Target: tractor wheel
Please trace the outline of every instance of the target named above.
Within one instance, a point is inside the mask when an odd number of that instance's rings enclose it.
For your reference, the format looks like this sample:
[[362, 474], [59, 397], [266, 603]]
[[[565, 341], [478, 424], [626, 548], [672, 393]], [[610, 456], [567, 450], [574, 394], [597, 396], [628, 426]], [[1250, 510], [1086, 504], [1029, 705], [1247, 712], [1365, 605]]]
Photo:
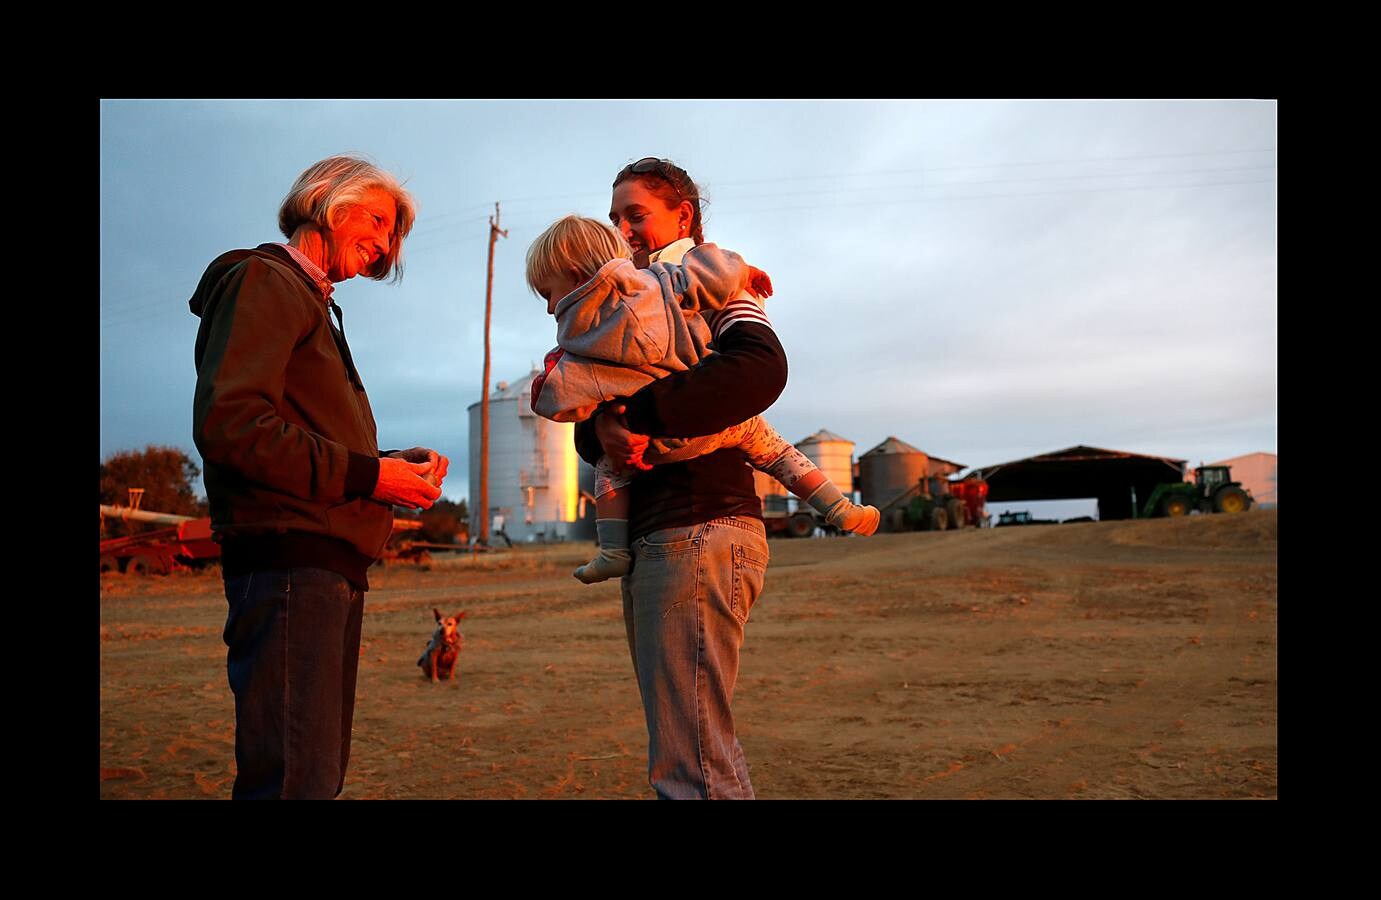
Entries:
[[813, 534], [815, 527], [815, 522], [813, 517], [806, 513], [797, 513], [788, 520], [788, 533], [791, 537], [802, 538], [809, 537]]
[[937, 506], [931, 511], [930, 530], [939, 531], [947, 530], [948, 522], [948, 515], [945, 509]]
[[1183, 495], [1173, 495], [1165, 497], [1160, 506], [1162, 515], [1173, 518], [1186, 516], [1190, 511], [1191, 505], [1188, 499]]
[[950, 529], [961, 530], [965, 524], [964, 503], [956, 498], [950, 500], [946, 505], [948, 516]]
[[889, 519], [891, 527], [888, 530], [895, 532], [902, 532], [912, 530], [908, 524], [906, 516], [906, 510], [902, 508], [897, 508], [890, 511]]
[[168, 567], [164, 560], [154, 555], [142, 554], [129, 559], [126, 570], [129, 575], [168, 575]]
[[112, 554], [106, 554], [101, 556], [100, 563], [100, 574], [118, 574], [120, 570], [118, 557]]
[[1214, 508], [1217, 513], [1234, 513], [1246, 511], [1251, 505], [1251, 498], [1245, 491], [1237, 487], [1229, 486], [1219, 491], [1214, 498]]

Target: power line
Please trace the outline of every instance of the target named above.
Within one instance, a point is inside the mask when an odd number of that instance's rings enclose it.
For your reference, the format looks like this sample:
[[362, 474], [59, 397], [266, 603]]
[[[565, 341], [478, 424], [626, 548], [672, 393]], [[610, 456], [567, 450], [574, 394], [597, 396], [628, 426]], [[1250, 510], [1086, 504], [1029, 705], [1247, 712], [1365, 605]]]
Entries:
[[906, 185], [863, 186], [794, 192], [779, 192], [751, 195], [732, 195], [733, 200], [757, 199], [809, 195], [833, 194], [863, 191], [922, 189], [1001, 184], [1014, 184], [1085, 179], [1121, 178], [1273, 170], [1276, 166], [1254, 166], [1250, 167], [1221, 167], [1202, 169], [1172, 170], [1156, 172], [1140, 172], [1082, 175], [1046, 176], [1027, 178], [948, 182]]
[[[789, 206], [760, 208], [742, 207], [721, 208], [715, 211], [718, 216], [792, 210], [828, 209], [855, 206], [867, 206], [956, 200], [1012, 198], [1136, 190], [1164, 190], [1246, 184], [1274, 184], [1276, 179], [1261, 179], [1221, 182], [1205, 182], [1196, 184], [1119, 186], [1043, 191], [992, 192], [983, 194], [893, 198], [838, 203], [816, 204], [801, 204]], [[553, 209], [548, 211], [530, 211], [519, 215], [531, 217], [556, 214], [561, 211]], [[763, 197], [795, 196], [795, 194], [768, 194]], [[510, 229], [515, 227], [510, 220]]]
[[[1147, 190], [1170, 190], [1239, 185], [1276, 184], [1275, 179], [1258, 179], [1176, 185], [1148, 185], [1105, 187], [1046, 191], [998, 192], [981, 194], [896, 198], [820, 204], [803, 204], [773, 207], [741, 207], [717, 210], [717, 216], [747, 215], [786, 211], [803, 211], [855, 207], [981, 199], [1009, 199], [1013, 198]], [[115, 327], [145, 321], [163, 314], [163, 308], [157, 308], [151, 313], [129, 319], [119, 318], [105, 320], [103, 324]], [[410, 249], [408, 255], [413, 256], [433, 250], [457, 246], [449, 242]], [[531, 217], [554, 214], [560, 210], [546, 211], [531, 211], [523, 215]]]
[[890, 199], [829, 204], [804, 205], [766, 208], [738, 208], [720, 212], [721, 215], [734, 215], [795, 210], [825, 209], [856, 206], [865, 206], [975, 199], [1011, 198], [1062, 195], [1067, 194], [1146, 190], [1168, 190], [1235, 185], [1276, 184], [1276, 179], [1217, 182], [1179, 185], [1156, 185], [1113, 187], [1051, 191], [1015, 192], [968, 195]]
[[[921, 168], [809, 175], [798, 175], [759, 179], [749, 179], [713, 182], [717, 186], [729, 186], [857, 177], [873, 177], [981, 169], [1067, 165], [1103, 162], [1118, 162], [1163, 159], [1192, 158], [1276, 152], [1276, 148], [1158, 154], [1145, 154], [1109, 157], [1086, 157], [1073, 159], [925, 167]], [[565, 194], [539, 195], [505, 201], [510, 203], [535, 202], [573, 198], [604, 197], [604, 191]], [[1106, 173], [1099, 175], [1054, 177], [1114, 177], [1121, 174], [1161, 174], [1157, 173]]]
[[1157, 159], [1182, 158], [1276, 152], [1276, 148], [1223, 151], [1211, 151], [1165, 154], [1150, 154], [1116, 157], [1088, 157], [1075, 159], [947, 166], [867, 172], [839, 173], [828, 175], [800, 175], [761, 179], [715, 182], [719, 185], [757, 184], [784, 181], [849, 177], [869, 177], [886, 175], [913, 174], [956, 170], [1079, 164], [1093, 162], [1113, 162]]
[[[1075, 159], [926, 167], [922, 168], [814, 175], [800, 175], [769, 178], [715, 182], [716, 186], [744, 185], [854, 177], [872, 177], [907, 174], [920, 174], [962, 170], [1041, 166], [1201, 157], [1276, 152], [1275, 148], [1159, 154], [1146, 154], [1112, 157], [1087, 157]], [[537, 195], [505, 201], [510, 203], [543, 202], [566, 199], [604, 198], [605, 191], [589, 191], [576, 193]], [[1047, 176], [1052, 178], [1093, 177], [1116, 177], [1135, 174], [1167, 174], [1163, 173], [1105, 173], [1079, 176]], [[432, 217], [433, 221], [480, 206], [487, 207], [488, 203], [466, 205], [456, 212], [439, 213]], [[483, 221], [486, 217], [478, 216], [466, 221]], [[518, 215], [529, 214], [535, 211], [520, 211]], [[447, 223], [446, 227], [462, 223]], [[1041, 180], [1037, 177], [1022, 180]]]
[[[1145, 172], [1034, 176], [1023, 178], [875, 187], [862, 186], [730, 196], [718, 202], [817, 196], [865, 191], [925, 189], [1107, 178], [1148, 177], [1264, 170], [1275, 166], [1249, 166]], [[724, 185], [766, 184], [846, 177], [864, 177], [964, 170], [1215, 156], [1275, 152], [1275, 147], [1255, 150], [1212, 151], [1168, 154], [1147, 154], [1117, 157], [1088, 157], [1080, 159], [964, 165], [904, 170], [797, 176], [720, 182]], [[924, 202], [945, 199], [978, 199], [1027, 196], [1047, 196], [1065, 193], [1093, 193], [1103, 191], [1163, 189], [1236, 184], [1272, 183], [1268, 180], [1205, 183], [1196, 185], [1153, 185], [1056, 191], [1029, 191], [941, 197], [911, 197], [829, 204], [812, 204], [754, 209], [716, 209], [716, 214], [735, 214], [875, 205], [906, 202]], [[152, 303], [131, 303], [151, 296], [185, 290], [187, 282], [180, 279], [126, 293], [101, 304], [102, 323], [114, 324], [141, 321], [149, 317], [137, 315], [148, 310], [157, 310], [163, 300]], [[488, 216], [474, 216], [463, 220], [436, 225], [432, 223], [415, 231], [410, 239], [433, 238], [452, 230], [484, 221]], [[569, 210], [549, 208], [510, 213], [510, 222], [516, 219], [519, 224]], [[510, 202], [532, 202], [545, 200], [604, 197], [603, 191], [528, 197]], [[406, 248], [409, 256], [455, 245], [453, 241], [445, 241]], [[472, 204], [439, 216], [458, 215], [483, 204]], [[197, 269], [187, 268], [188, 276]]]
[[[789, 176], [778, 178], [717, 182], [721, 186], [803, 181], [847, 177], [865, 177], [964, 170], [1123, 161], [1182, 158], [1274, 152], [1275, 148], [1254, 150], [1212, 151], [1169, 154], [1150, 154], [1116, 157], [1088, 157], [1079, 159], [966, 165], [824, 175]], [[1031, 182], [1036, 181], [1194, 174], [1272, 169], [1272, 166], [1222, 167], [1197, 169], [1048, 176], [1033, 176], [1029, 178], [942, 183], [923, 187], [932, 187]], [[893, 186], [875, 187], [860, 186], [803, 191], [731, 196], [733, 200], [836, 193], [863, 190], [899, 189]], [[531, 202], [569, 198], [602, 198], [605, 192], [582, 192], [584, 193], [535, 196], [507, 202]], [[510, 219], [534, 215], [555, 214], [559, 209], [510, 211]], [[482, 217], [467, 221], [481, 221]], [[922, 186], [908, 185], [899, 188]]]

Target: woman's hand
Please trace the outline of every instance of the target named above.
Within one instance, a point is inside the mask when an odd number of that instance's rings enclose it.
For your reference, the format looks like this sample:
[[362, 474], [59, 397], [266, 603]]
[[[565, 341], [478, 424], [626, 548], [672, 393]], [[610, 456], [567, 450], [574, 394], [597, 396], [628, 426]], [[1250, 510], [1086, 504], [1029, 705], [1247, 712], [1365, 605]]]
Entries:
[[430, 461], [414, 463], [402, 458], [386, 456], [379, 459], [379, 473], [372, 499], [391, 505], [429, 509], [441, 495], [441, 489], [424, 479], [434, 472], [435, 464]]
[[631, 433], [623, 416], [627, 408], [620, 403], [607, 408], [595, 417], [595, 432], [605, 453], [618, 469], [631, 468], [642, 470], [651, 470], [651, 466], [643, 462], [642, 457], [649, 443], [649, 436]]
[[392, 458], [402, 459], [412, 463], [432, 463], [432, 470], [423, 476], [423, 480], [436, 487], [441, 487], [448, 470], [449, 462], [448, 458], [429, 448], [416, 447], [409, 450], [397, 451], [387, 455]]

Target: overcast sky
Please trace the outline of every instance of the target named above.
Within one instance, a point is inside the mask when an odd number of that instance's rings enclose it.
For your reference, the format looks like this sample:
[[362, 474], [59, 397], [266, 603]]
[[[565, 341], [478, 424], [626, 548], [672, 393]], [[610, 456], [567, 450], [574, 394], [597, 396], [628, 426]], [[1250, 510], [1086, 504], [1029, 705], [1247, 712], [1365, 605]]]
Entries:
[[306, 166], [336, 152], [364, 153], [402, 178], [420, 203], [417, 225], [405, 246], [406, 276], [398, 286], [356, 279], [336, 288], [353, 354], [370, 394], [384, 447], [433, 446], [452, 459], [445, 495], [467, 497], [467, 406], [480, 397], [488, 217], [499, 200], [505, 229], [495, 259], [493, 381], [521, 378], [555, 342], [554, 323], [523, 282], [527, 246], [553, 219], [572, 212], [607, 220], [610, 184], [619, 167], [647, 155], [672, 158], [703, 186], [706, 239], [738, 252], [772, 276], [776, 293], [767, 308], [790, 359], [790, 383], [767, 417], [791, 441], [825, 427], [856, 442], [858, 456], [892, 434], [936, 456], [979, 467], [1080, 444], [1187, 459], [1193, 464], [1259, 451], [1276, 452], [1276, 105], [1271, 102], [118, 102], [101, 103], [101, 455], [158, 442], [195, 452], [190, 433], [197, 321], [185, 304], [208, 262], [224, 251], [277, 240], [276, 208]]

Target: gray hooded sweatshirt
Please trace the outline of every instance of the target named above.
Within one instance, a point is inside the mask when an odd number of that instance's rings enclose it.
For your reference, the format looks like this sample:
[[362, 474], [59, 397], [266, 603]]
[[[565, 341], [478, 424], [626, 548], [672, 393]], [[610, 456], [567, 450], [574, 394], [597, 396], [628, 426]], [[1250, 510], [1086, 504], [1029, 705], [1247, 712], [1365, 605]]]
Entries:
[[644, 386], [671, 373], [688, 370], [710, 353], [711, 329], [705, 318], [742, 293], [749, 283], [750, 269], [741, 256], [706, 242], [687, 253], [679, 266], [658, 262], [641, 271], [628, 259], [614, 259], [602, 266], [595, 276], [559, 301], [555, 311], [558, 327], [558, 346], [565, 352], [546, 376], [533, 407], [535, 413], [559, 422], [578, 422], [590, 418], [602, 402], [632, 395]]

